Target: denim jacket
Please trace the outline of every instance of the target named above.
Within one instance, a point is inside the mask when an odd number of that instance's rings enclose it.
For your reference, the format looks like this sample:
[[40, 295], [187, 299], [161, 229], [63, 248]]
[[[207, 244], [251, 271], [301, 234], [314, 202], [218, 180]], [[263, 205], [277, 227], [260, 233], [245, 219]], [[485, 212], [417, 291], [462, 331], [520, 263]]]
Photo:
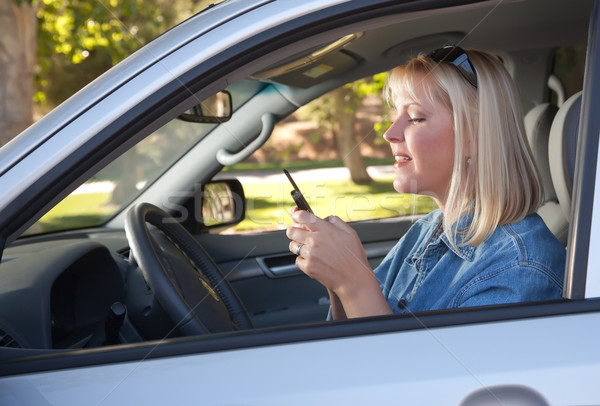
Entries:
[[491, 236], [477, 246], [463, 245], [453, 249], [442, 231], [442, 213], [437, 209], [416, 222], [389, 253], [375, 270], [382, 291], [394, 313], [399, 313], [517, 302], [526, 302], [560, 298], [562, 293], [565, 258], [565, 249], [548, 229], [543, 220], [535, 213], [516, 223], [498, 226]]

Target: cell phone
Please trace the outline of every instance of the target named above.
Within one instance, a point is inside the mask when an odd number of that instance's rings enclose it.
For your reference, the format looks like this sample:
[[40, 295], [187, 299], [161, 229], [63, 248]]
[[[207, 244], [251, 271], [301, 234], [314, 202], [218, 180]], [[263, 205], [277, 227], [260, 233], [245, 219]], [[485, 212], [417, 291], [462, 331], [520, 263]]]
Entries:
[[290, 174], [285, 168], [283, 171], [289, 180], [295, 190], [291, 190], [291, 195], [299, 209], [307, 211], [313, 214], [313, 212], [308, 203], [301, 192], [293, 179]]

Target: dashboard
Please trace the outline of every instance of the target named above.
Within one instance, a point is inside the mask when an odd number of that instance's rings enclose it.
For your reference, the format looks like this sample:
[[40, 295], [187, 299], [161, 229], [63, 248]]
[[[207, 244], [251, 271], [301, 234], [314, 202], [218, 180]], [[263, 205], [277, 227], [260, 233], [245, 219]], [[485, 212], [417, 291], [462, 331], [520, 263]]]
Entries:
[[0, 267], [0, 333], [3, 337], [3, 341], [13, 347], [43, 349], [60, 349], [93, 347], [103, 345], [105, 338], [106, 321], [113, 304], [122, 303], [125, 297], [125, 277], [128, 267], [128, 257], [119, 254], [115, 247], [127, 248], [127, 242], [123, 235], [122, 239], [109, 239], [109, 244], [83, 237], [40, 241], [33, 239], [18, 242], [5, 249]]

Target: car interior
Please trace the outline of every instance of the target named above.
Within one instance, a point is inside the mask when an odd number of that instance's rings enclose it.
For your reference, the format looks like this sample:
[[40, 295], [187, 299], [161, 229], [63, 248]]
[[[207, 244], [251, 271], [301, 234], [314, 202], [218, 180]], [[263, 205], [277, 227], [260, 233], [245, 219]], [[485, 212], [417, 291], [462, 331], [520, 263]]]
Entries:
[[[311, 101], [342, 85], [389, 70], [413, 56], [449, 44], [492, 51], [503, 61], [519, 87], [528, 139], [544, 181], [545, 201], [538, 211], [555, 236], [567, 247], [582, 82], [558, 77], [554, 69], [558, 49], [585, 49], [592, 1], [528, 0], [523, 1], [483, 2], [379, 18], [313, 34], [268, 54], [226, 79], [228, 85], [214, 91], [226, 90], [231, 96], [231, 117], [214, 119], [193, 108], [193, 99], [173, 106], [170, 119], [144, 131], [143, 138], [174, 150], [168, 159], [148, 171], [153, 173], [138, 184], [123, 183], [122, 199], [113, 201], [104, 217], [93, 219], [89, 227], [70, 229], [68, 215], [56, 229], [45, 231], [32, 222], [25, 233], [4, 249], [0, 266], [0, 346], [20, 350], [19, 355], [62, 350], [83, 349], [213, 333], [238, 334], [238, 330], [277, 331], [292, 328], [297, 332], [307, 325], [325, 325], [330, 302], [325, 288], [296, 269], [284, 229], [239, 234], [224, 232], [241, 219], [247, 202], [230, 200], [232, 215], [214, 226], [203, 222], [202, 208], [208, 206], [205, 190], [211, 183], [230, 191], [230, 195], [243, 196], [240, 183], [222, 169], [244, 160], [267, 141], [275, 125]], [[363, 242], [371, 267], [375, 267], [415, 221], [415, 215], [351, 222]], [[127, 152], [100, 170], [116, 173], [130, 171]], [[9, 351], [1, 353], [4, 360], [18, 356]]]

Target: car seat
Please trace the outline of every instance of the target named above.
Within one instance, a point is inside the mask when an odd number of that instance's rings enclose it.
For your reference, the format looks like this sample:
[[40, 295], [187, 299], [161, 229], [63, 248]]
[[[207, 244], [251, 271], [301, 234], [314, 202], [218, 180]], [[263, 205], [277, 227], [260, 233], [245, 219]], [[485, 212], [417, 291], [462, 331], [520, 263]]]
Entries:
[[537, 212], [545, 222], [547, 226], [562, 243], [566, 243], [568, 231], [568, 222], [562, 212], [554, 187], [550, 169], [550, 164], [548, 151], [549, 147], [549, 140], [552, 123], [559, 109], [557, 106], [549, 103], [543, 103], [530, 110], [525, 116], [524, 122], [528, 141], [530, 146], [540, 174], [545, 194], [543, 202], [538, 209]]
[[[568, 232], [568, 218], [570, 220], [572, 188], [574, 175], [577, 144], [581, 106], [582, 92], [580, 91], [567, 99], [559, 109], [552, 123], [550, 131], [548, 150], [548, 156], [550, 164], [550, 171], [553, 185], [563, 216], [566, 220], [567, 234]], [[566, 246], [566, 235], [563, 242]]]

